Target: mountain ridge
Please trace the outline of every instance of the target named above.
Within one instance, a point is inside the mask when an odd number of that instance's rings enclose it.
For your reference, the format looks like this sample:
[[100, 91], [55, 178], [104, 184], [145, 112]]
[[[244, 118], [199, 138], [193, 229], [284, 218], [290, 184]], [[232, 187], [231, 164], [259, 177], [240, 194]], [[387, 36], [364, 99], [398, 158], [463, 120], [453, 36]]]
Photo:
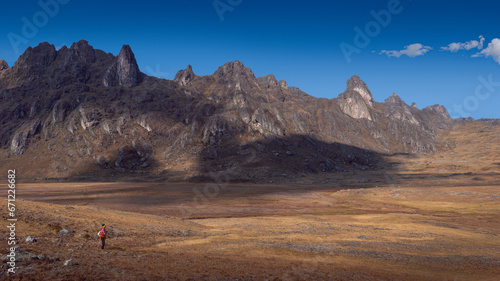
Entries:
[[[453, 122], [444, 107], [437, 105], [420, 109], [408, 105], [395, 94], [382, 103], [375, 101], [368, 87], [356, 74], [346, 82], [346, 89], [337, 98], [327, 99], [313, 97], [271, 74], [259, 78], [240, 61], [227, 62], [210, 75], [197, 76], [189, 64], [185, 70], [179, 70], [173, 80], [160, 79], [141, 73], [130, 46], [124, 45], [117, 56], [92, 48], [85, 39], [58, 50], [47, 42], [33, 48], [29, 47], [11, 67], [0, 71], [1, 145], [4, 151], [1, 155], [7, 162], [33, 154], [50, 164], [39, 173], [49, 177], [68, 177], [87, 174], [119, 175], [145, 173], [154, 175], [175, 174], [186, 179], [210, 173], [224, 173], [233, 168], [221, 164], [234, 159], [242, 169], [235, 177], [249, 179], [251, 175], [263, 172], [269, 174], [283, 173], [296, 174], [324, 172], [364, 168], [376, 169], [382, 166], [379, 155], [390, 153], [431, 153], [437, 149], [436, 130], [450, 129]], [[249, 149], [257, 153], [257, 160], [246, 164], [241, 153]], [[268, 160], [278, 158], [281, 165], [269, 167]]]

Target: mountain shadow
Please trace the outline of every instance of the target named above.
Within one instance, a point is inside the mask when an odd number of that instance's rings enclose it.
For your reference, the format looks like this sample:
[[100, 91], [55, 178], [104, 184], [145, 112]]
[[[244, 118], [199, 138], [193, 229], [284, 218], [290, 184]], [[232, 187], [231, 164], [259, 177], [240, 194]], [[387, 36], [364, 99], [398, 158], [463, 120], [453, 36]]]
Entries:
[[130, 46], [124, 45], [117, 56], [95, 49], [83, 40], [57, 50], [50, 43], [42, 43], [25, 51], [11, 68], [3, 63], [0, 72], [0, 164], [2, 168], [15, 167], [23, 170], [22, 179], [29, 180], [59, 179], [76, 180], [123, 180], [216, 181], [213, 177], [225, 176], [230, 181], [261, 182], [295, 182], [332, 174], [367, 173], [395, 168], [387, 164], [383, 156], [395, 153], [432, 153], [438, 149], [436, 132], [450, 128], [454, 123], [443, 106], [435, 105], [420, 109], [413, 103], [410, 107], [395, 93], [383, 102], [376, 102], [367, 85], [355, 74], [347, 81], [345, 90], [333, 99], [315, 98], [271, 74], [259, 78], [240, 61], [228, 62], [216, 69], [212, 75], [198, 76], [191, 65], [177, 73], [173, 81], [148, 76], [141, 72]]
[[[309, 136], [299, 135], [293, 135], [286, 137], [280, 137], [266, 138], [244, 144], [228, 145], [212, 145], [204, 149], [199, 158], [198, 165], [200, 173], [188, 180], [192, 182], [262, 182], [269, 183], [300, 182], [307, 178], [314, 180], [316, 176], [319, 182], [326, 174], [346, 174], [380, 171], [387, 171], [391, 168], [386, 161], [386, 154], [368, 150], [349, 145], [338, 143], [328, 143]], [[234, 140], [227, 140], [228, 144]]]

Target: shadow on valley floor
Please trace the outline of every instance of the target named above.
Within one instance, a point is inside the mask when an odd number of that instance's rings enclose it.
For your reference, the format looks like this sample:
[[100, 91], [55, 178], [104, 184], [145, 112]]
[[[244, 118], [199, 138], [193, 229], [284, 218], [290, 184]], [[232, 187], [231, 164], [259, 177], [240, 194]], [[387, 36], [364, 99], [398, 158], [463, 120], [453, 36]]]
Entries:
[[251, 183], [260, 184], [311, 183], [324, 184], [329, 183], [331, 179], [359, 178], [362, 184], [364, 174], [379, 174], [389, 180], [399, 172], [398, 166], [402, 162], [396, 162], [392, 159], [388, 160], [389, 155], [340, 143], [329, 143], [318, 140], [310, 136], [298, 135], [293, 135], [285, 137], [270, 137], [243, 144], [239, 136], [235, 137], [222, 136], [217, 143], [207, 146], [198, 155], [191, 169], [186, 169], [186, 172], [177, 172], [166, 170], [160, 171], [163, 164], [153, 156], [147, 158], [143, 155], [160, 155], [151, 151], [140, 151], [136, 148], [127, 145], [108, 158], [114, 159], [103, 164], [95, 163], [90, 164], [79, 172], [74, 173], [67, 178], [49, 180], [69, 182], [114, 182], [118, 181], [159, 183], [168, 182], [187, 182], [195, 184], [212, 183], [222, 184], [235, 183]]
[[[155, 168], [161, 164], [153, 159], [148, 160], [149, 166], [144, 168], [137, 165], [142, 159], [133, 148], [127, 147], [113, 157], [120, 158], [120, 169], [112, 162], [106, 164], [104, 170], [101, 164], [94, 163], [82, 172], [61, 180], [57, 183], [35, 183], [23, 190], [20, 195], [23, 199], [70, 205], [90, 205], [155, 214], [172, 214], [185, 217], [209, 217], [222, 215], [218, 207], [210, 210], [212, 204], [219, 206], [228, 206], [233, 200], [238, 201], [237, 211], [228, 212], [236, 215], [271, 214], [291, 212], [296, 208], [313, 210], [316, 206], [308, 201], [294, 206], [284, 203], [292, 198], [308, 198], [318, 191], [328, 193], [335, 192], [343, 188], [365, 187], [372, 182], [364, 179], [375, 174], [383, 180], [392, 178], [382, 176], [389, 172], [393, 174], [397, 172], [396, 166], [387, 162], [387, 155], [339, 143], [327, 143], [308, 136], [295, 135], [281, 138], [274, 137], [238, 145], [233, 138], [222, 139], [220, 144], [206, 147], [199, 156], [196, 165], [198, 169], [187, 180], [172, 182], [170, 174], [154, 174]], [[281, 199], [271, 199], [274, 195]], [[129, 172], [136, 168], [134, 173]]]
[[236, 144], [232, 139], [224, 139], [221, 145], [213, 145], [203, 150], [198, 159], [199, 174], [189, 179], [190, 182], [244, 182], [267, 183], [282, 183], [307, 182], [306, 179], [311, 179], [314, 183], [314, 178], [320, 179], [326, 176], [335, 174], [339, 175], [353, 173], [360, 173], [377, 171], [384, 172], [396, 172], [396, 165], [389, 165], [386, 159], [388, 155], [340, 143], [328, 143], [309, 136], [299, 135], [293, 135], [285, 137], [272, 137], [243, 144]]

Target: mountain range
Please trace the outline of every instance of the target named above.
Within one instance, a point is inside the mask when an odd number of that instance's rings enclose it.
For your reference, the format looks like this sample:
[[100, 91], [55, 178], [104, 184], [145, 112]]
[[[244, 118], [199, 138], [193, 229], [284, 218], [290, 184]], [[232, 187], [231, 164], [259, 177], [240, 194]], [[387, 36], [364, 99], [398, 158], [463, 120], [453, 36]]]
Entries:
[[82, 39], [68, 47], [64, 46], [58, 50], [50, 43], [42, 43], [33, 48], [29, 47], [10, 68], [4, 60], [0, 60], [0, 156], [3, 169], [17, 168], [25, 179], [41, 180], [54, 178], [75, 179], [112, 179], [134, 177], [153, 179], [204, 181], [243, 181], [258, 182], [276, 178], [286, 181], [295, 181], [305, 176], [323, 173], [340, 173], [353, 170], [378, 170], [387, 167], [383, 156], [398, 153], [431, 153], [439, 149], [436, 132], [452, 128], [454, 121], [442, 105], [432, 105], [419, 110], [415, 104], [408, 105], [395, 93], [382, 102], [375, 101], [367, 85], [355, 74], [346, 82], [346, 90], [333, 99], [316, 98], [271, 75], [258, 77], [240, 61], [227, 62], [210, 75], [202, 76], [196, 75], [191, 65], [177, 73], [173, 81], [150, 76], [141, 72], [131, 48], [125, 44], [117, 56], [94, 48]]

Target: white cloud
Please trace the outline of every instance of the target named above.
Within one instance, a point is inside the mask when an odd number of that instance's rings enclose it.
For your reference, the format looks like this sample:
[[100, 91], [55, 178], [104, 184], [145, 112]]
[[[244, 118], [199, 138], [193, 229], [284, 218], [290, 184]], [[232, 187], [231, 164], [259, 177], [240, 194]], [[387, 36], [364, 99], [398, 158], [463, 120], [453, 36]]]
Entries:
[[449, 51], [454, 53], [460, 50], [470, 50], [476, 48], [480, 50], [483, 48], [483, 44], [485, 40], [485, 39], [482, 35], [480, 36], [479, 37], [479, 41], [477, 40], [471, 40], [464, 43], [458, 42], [449, 43], [447, 47], [441, 47], [442, 50]]
[[499, 38], [494, 38], [488, 45], [484, 50], [483, 50], [471, 56], [474, 57], [492, 57], [496, 62], [500, 64], [500, 40]]
[[452, 52], [456, 52], [462, 48], [461, 44], [463, 43], [451, 43], [447, 46], [449, 47], [441, 47], [442, 50], [447, 50]]
[[426, 54], [429, 50], [433, 49], [431, 47], [427, 46], [425, 46], [419, 43], [415, 43], [404, 47], [406, 48], [404, 49], [399, 51], [395, 50], [383, 50], [378, 54], [385, 54], [390, 57], [398, 57], [398, 58], [402, 55], [406, 55], [409, 57], [413, 57], [420, 56]]

